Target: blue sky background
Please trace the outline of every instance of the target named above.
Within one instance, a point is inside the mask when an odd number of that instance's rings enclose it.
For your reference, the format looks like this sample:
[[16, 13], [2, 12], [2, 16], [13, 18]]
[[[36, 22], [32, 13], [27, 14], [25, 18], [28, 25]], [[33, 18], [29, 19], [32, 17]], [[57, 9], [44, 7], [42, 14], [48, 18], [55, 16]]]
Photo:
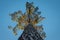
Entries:
[[20, 36], [23, 31], [21, 29], [19, 35], [15, 36], [13, 35], [15, 34], [11, 33], [13, 32], [8, 29], [8, 25], [10, 25], [15, 26], [16, 24], [16, 23], [12, 21], [9, 15], [9, 14], [19, 10], [22, 10], [23, 14], [25, 11], [25, 4], [27, 1], [30, 2], [34, 2], [34, 5], [39, 7], [39, 10], [43, 13], [41, 15], [47, 18], [43, 21], [42, 22], [42, 23], [44, 27], [44, 31], [46, 32], [46, 36], [47, 36], [45, 40], [60, 40], [60, 0], [0, 0], [0, 40], [17, 40], [19, 36]]

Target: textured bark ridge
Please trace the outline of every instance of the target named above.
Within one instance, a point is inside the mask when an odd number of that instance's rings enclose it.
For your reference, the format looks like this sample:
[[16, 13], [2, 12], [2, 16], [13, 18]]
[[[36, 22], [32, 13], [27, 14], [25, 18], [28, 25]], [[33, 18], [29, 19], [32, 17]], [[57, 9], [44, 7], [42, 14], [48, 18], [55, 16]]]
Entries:
[[24, 30], [22, 34], [18, 39], [19, 40], [43, 40], [40, 35], [37, 31], [33, 26], [34, 25], [28, 24]]

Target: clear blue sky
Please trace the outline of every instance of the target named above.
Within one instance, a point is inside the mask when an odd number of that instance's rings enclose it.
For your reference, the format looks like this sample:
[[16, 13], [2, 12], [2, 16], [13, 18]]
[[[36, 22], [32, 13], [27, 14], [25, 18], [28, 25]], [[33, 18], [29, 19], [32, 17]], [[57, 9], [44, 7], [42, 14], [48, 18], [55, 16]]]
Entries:
[[21, 35], [22, 31], [21, 29], [20, 32], [18, 36], [14, 36], [14, 34], [12, 33], [13, 32], [8, 29], [8, 25], [16, 26], [14, 25], [16, 25], [15, 22], [11, 21], [11, 19], [9, 15], [9, 14], [19, 10], [22, 10], [23, 14], [25, 11], [25, 4], [27, 1], [32, 2], [34, 2], [34, 5], [39, 7], [39, 9], [42, 13], [42, 16], [46, 17], [46, 18], [42, 23], [44, 27], [44, 31], [45, 31], [47, 36], [45, 40], [60, 40], [60, 0], [0, 0], [0, 40], [17, 40], [20, 35]]

